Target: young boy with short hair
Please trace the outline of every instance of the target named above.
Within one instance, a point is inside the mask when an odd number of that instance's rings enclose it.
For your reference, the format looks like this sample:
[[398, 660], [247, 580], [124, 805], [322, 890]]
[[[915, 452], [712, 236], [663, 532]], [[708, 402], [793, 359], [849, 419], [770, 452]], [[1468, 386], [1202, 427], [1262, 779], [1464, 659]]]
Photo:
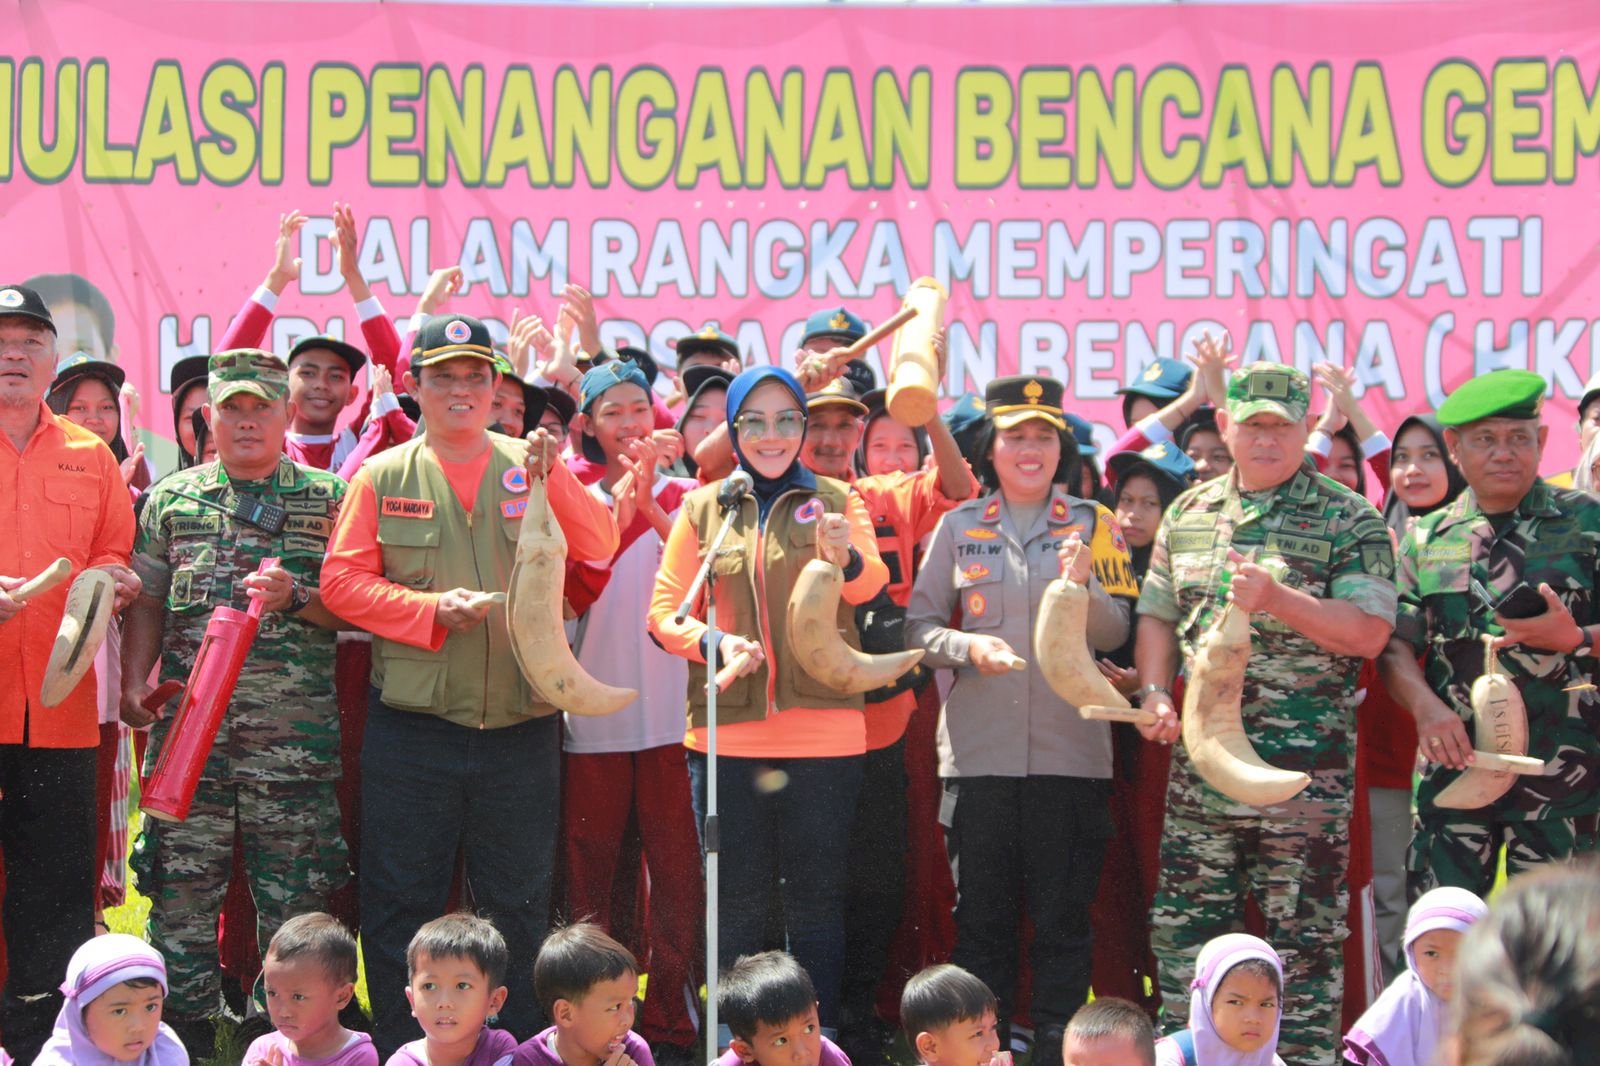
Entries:
[[509, 955], [504, 939], [490, 921], [464, 912], [429, 921], [418, 930], [407, 949], [408, 984], [405, 992], [413, 1014], [426, 1036], [407, 1044], [388, 1059], [388, 1066], [492, 1066], [510, 1058], [516, 1047], [515, 1037], [505, 1030], [487, 1028], [486, 1021], [498, 1013], [509, 995], [504, 980]]
[[535, 994], [552, 1025], [514, 1050], [512, 1066], [656, 1066], [648, 1044], [632, 1031], [640, 967], [631, 952], [592, 923], [578, 923], [551, 932], [540, 949], [534, 967]]
[[1128, 1000], [1116, 997], [1103, 997], [1083, 1006], [1074, 1014], [1065, 1031], [1063, 1066], [1155, 1066], [1156, 1060], [1154, 1029], [1150, 1018], [1142, 1008]]
[[983, 981], [958, 965], [940, 964], [926, 968], [911, 978], [903, 989], [900, 1008], [903, 1030], [919, 1061], [927, 1066], [1009, 1066], [1009, 1054], [1000, 1051], [996, 996]]
[[848, 1057], [821, 1032], [816, 991], [809, 975], [786, 951], [770, 951], [740, 957], [719, 979], [717, 1001], [720, 1018], [733, 1034], [729, 1049], [715, 1063], [721, 1066], [851, 1066]]
[[352, 1001], [357, 973], [357, 946], [352, 934], [329, 914], [314, 912], [288, 919], [273, 936], [264, 959], [262, 977], [270, 1019], [276, 1030], [253, 1041], [243, 1058], [246, 1066], [259, 1063], [277, 1066], [379, 1066], [370, 1035], [346, 1030], [339, 1022], [339, 1012]]

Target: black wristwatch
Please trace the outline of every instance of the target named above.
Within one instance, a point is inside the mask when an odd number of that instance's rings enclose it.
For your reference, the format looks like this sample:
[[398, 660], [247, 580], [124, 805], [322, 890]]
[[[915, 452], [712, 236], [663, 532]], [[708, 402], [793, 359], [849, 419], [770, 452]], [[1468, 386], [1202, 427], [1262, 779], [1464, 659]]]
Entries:
[[1160, 693], [1167, 696], [1169, 700], [1173, 697], [1170, 689], [1165, 686], [1156, 684], [1147, 684], [1140, 688], [1136, 694], [1136, 698], [1141, 705], [1148, 696], [1154, 693]]
[[291, 582], [291, 592], [290, 603], [286, 610], [287, 614], [297, 614], [309, 605], [311, 598], [311, 590], [301, 582], [298, 577], [292, 577]]

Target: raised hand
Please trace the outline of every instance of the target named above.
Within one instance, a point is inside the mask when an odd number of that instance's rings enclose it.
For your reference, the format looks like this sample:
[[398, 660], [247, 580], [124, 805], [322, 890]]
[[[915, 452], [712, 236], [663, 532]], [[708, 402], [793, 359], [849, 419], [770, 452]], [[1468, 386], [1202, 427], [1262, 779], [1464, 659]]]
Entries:
[[296, 209], [280, 215], [278, 236], [276, 241], [274, 262], [263, 286], [275, 294], [281, 295], [291, 282], [295, 282], [299, 277], [303, 259], [294, 255], [296, 237], [309, 219], [304, 213]]
[[464, 276], [460, 266], [451, 266], [437, 269], [432, 272], [426, 285], [417, 309], [419, 313], [430, 315], [436, 314], [444, 302], [461, 290], [464, 282]]
[[598, 353], [602, 346], [592, 294], [576, 284], [569, 284], [563, 290], [562, 297], [571, 320], [578, 330], [578, 346], [591, 357]]
[[1325, 403], [1316, 425], [1316, 429], [1331, 436], [1341, 430], [1347, 423], [1350, 406], [1355, 404], [1352, 390], [1355, 383], [1354, 371], [1332, 363], [1324, 362], [1313, 366], [1313, 373], [1324, 388]]
[[335, 226], [333, 245], [335, 265], [350, 290], [352, 299], [361, 302], [371, 297], [372, 293], [361, 271], [359, 263], [359, 245], [354, 214], [350, 204], [336, 202], [333, 206], [333, 218]]

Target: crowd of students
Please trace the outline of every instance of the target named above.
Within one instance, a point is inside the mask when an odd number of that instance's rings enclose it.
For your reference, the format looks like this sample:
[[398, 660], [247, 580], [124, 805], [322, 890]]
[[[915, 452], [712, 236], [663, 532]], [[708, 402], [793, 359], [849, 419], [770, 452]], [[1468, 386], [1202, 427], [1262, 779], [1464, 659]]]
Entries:
[[[1350, 371], [1319, 365], [1320, 412], [1305, 374], [1272, 364], [1237, 367], [1226, 336], [1152, 365], [1122, 390], [1124, 434], [1103, 452], [1055, 379], [1001, 377], [922, 427], [895, 422], [871, 367], [848, 350], [868, 327], [849, 307], [811, 313], [792, 368], [745, 365], [735, 340], [713, 327], [677, 340], [670, 371], [645, 350], [605, 347], [591, 295], [570, 285], [553, 320], [514, 317], [506, 344], [454, 303], [460, 270], [436, 271], [412, 319], [398, 329], [359, 275], [354, 214], [338, 205], [334, 243], [364, 342], [305, 337], [281, 358], [258, 348], [295, 276], [299, 212], [282, 216], [272, 266], [210, 355], [179, 362], [168, 381], [179, 471], [156, 471], [125, 425], [125, 372], [112, 361], [57, 355], [51, 307], [29, 286], [0, 287], [0, 457], [20, 485], [0, 561], [0, 654], [15, 654], [25, 682], [0, 705], [0, 841], [7, 862], [5, 1042], [27, 1062], [179, 1061], [225, 1007], [273, 1023], [246, 1061], [456, 1064], [677, 1065], [727, 1046], [726, 1066], [882, 1062], [899, 1026], [927, 1066], [986, 1066], [1001, 1048], [1032, 1047], [1033, 1061], [1211, 1063], [1430, 1062], [1470, 981], [1449, 964], [1504, 861], [1515, 875], [1594, 849], [1600, 726], [1591, 650], [1600, 502], [1589, 496], [1600, 383], [1581, 397], [1576, 491], [1540, 480], [1542, 378], [1513, 372], [1465, 383], [1439, 413], [1409, 416], [1389, 439], [1362, 410]], [[121, 903], [130, 779], [173, 739], [152, 682], [187, 678], [212, 607], [256, 600], [267, 613], [187, 822], [151, 824], [132, 850], [152, 944], [106, 934], [71, 952], [106, 908]], [[1254, 649], [1242, 699], [1247, 727], [1265, 759], [1312, 782], [1294, 802], [1247, 805], [1204, 781], [1177, 740], [1185, 661], [1227, 609], [1253, 612]], [[524, 680], [496, 593], [516, 580], [520, 530], [536, 483], [566, 543], [565, 630], [584, 669], [638, 697], [606, 717], [559, 714]], [[47, 733], [38, 683], [65, 589], [25, 605], [10, 596], [48, 556], [115, 570], [121, 614], [77, 703], [84, 729]], [[1549, 766], [1473, 812], [1430, 804], [1473, 761], [1469, 698], [1489, 634], [1529, 707], [1529, 753]], [[1032, 646], [1044, 588], [1059, 576], [1090, 590], [1084, 636], [1105, 679], [1151, 715], [1140, 727], [1086, 719], [1050, 687]], [[813, 559], [838, 569], [842, 637], [869, 652], [922, 649], [921, 664], [881, 689], [851, 692], [816, 677], [795, 650], [788, 604]], [[720, 800], [719, 1005], [727, 1033], [700, 1034], [703, 836], [712, 767]], [[1503, 1008], [1571, 1053], [1598, 989], [1576, 972], [1558, 1002]], [[713, 564], [717, 644], [710, 647], [706, 595], [679, 612], [728, 510], [718, 496], [734, 470], [750, 478]], [[357, 954], [358, 928], [373, 1011], [371, 1037], [348, 1032]], [[1490, 912], [1515, 966], [1541, 965]], [[40, 836], [71, 808], [72, 830], [47, 857]], [[1592, 889], [1593, 872], [1515, 894]], [[708, 688], [717, 687], [717, 760], [707, 739]], [[1344, 960], [1370, 939], [1378, 952], [1348, 978]], [[1127, 1037], [1139, 1058], [1089, 1049]], [[38, 769], [49, 751], [70, 761], [70, 773]], [[1371, 928], [1352, 885], [1371, 884]], [[74, 917], [79, 881], [100, 884]], [[1179, 1031], [1152, 1045], [1156, 1019]]]

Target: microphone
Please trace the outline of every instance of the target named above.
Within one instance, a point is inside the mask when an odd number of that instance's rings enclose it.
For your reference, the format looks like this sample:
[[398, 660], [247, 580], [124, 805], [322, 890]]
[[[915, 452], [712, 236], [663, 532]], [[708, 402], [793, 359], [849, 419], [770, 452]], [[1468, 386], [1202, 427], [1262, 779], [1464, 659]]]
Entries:
[[721, 524], [683, 601], [674, 616], [675, 623], [682, 624], [710, 577], [713, 563], [737, 516], [743, 497], [754, 490], [753, 480], [750, 474], [745, 471], [737, 469], [720, 484], [717, 496]]
[[718, 492], [718, 505], [721, 512], [725, 513], [736, 509], [745, 495], [753, 492], [753, 480], [750, 474], [741, 469], [737, 469], [724, 480]]

